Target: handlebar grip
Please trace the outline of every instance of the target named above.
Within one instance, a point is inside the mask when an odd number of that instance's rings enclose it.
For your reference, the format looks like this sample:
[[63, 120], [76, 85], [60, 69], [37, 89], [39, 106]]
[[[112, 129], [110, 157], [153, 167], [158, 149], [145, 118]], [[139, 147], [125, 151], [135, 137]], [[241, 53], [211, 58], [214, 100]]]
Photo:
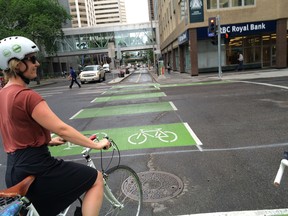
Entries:
[[274, 185], [277, 187], [281, 185], [280, 184], [284, 171], [286, 166], [288, 166], [288, 160], [286, 159], [282, 159], [277, 173], [274, 181]]
[[95, 134], [91, 135], [89, 138], [90, 140], [94, 140], [97, 139], [97, 135]]

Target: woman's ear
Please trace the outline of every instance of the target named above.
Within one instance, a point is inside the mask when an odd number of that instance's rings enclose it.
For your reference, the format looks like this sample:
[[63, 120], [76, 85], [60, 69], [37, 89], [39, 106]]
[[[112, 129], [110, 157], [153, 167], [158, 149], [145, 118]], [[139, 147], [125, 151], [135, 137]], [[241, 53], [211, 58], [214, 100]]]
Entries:
[[20, 61], [16, 64], [15, 69], [16, 71], [20, 71], [20, 68], [24, 66], [25, 67], [27, 66], [21, 61]]

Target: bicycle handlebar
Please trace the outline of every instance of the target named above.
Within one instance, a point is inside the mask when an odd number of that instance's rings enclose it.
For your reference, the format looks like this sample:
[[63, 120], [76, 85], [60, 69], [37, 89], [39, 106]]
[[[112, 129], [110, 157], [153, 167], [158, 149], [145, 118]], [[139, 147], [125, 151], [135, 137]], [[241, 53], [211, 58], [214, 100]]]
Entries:
[[277, 187], [281, 186], [280, 185], [281, 180], [286, 166], [288, 166], [288, 160], [286, 159], [282, 159], [280, 163], [280, 165], [274, 181], [274, 185]]
[[[88, 138], [93, 141], [95, 140], [99, 141], [97, 135], [95, 134], [92, 135]], [[114, 141], [107, 136], [105, 137], [103, 138], [105, 138], [109, 141], [112, 148], [114, 148]], [[84, 148], [86, 149], [81, 152], [83, 154], [89, 154], [89, 152], [93, 149], [91, 148]], [[108, 150], [108, 148], [104, 148], [104, 150]]]

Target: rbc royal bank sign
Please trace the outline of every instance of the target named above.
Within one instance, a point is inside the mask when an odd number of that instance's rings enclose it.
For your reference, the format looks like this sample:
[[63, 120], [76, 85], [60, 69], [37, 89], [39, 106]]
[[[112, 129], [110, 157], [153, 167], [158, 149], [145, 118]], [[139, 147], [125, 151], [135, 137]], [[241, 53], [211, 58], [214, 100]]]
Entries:
[[[224, 34], [229, 33], [231, 37], [232, 36], [236, 37], [237, 36], [241, 36], [250, 35], [275, 33], [276, 31], [276, 21], [264, 21], [260, 22], [256, 22], [242, 23], [235, 24], [221, 25], [221, 34]], [[202, 28], [198, 28], [197, 31], [197, 38], [200, 39], [207, 39], [208, 36], [209, 38], [207, 26]]]
[[225, 25], [221, 26], [221, 34], [230, 33], [233, 35], [239, 35], [247, 33], [266, 32], [275, 32], [276, 30], [276, 23], [275, 21], [272, 21], [268, 22], [257, 22], [253, 23], [237, 24]]

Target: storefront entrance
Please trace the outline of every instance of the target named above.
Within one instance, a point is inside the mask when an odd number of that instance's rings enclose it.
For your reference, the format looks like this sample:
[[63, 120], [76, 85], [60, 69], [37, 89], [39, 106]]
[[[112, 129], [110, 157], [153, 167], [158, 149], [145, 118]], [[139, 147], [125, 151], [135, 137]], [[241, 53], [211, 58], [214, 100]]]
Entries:
[[263, 46], [262, 49], [262, 68], [272, 67], [276, 65], [276, 51], [275, 46]]

